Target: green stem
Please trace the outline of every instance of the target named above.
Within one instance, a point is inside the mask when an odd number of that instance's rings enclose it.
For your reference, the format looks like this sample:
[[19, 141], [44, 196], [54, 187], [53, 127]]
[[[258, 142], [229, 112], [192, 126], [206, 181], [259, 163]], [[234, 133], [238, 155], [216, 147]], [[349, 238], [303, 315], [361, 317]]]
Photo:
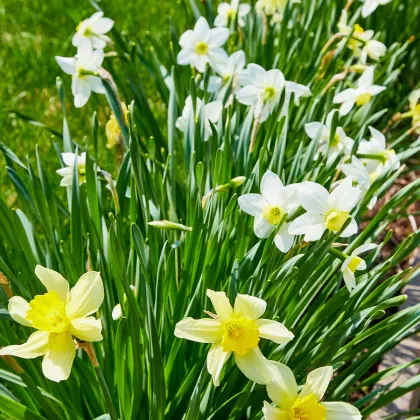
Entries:
[[357, 154], [357, 157], [360, 158], [375, 160], [378, 160], [382, 162], [383, 163], [385, 163], [387, 159], [384, 156], [376, 154]]
[[343, 261], [345, 261], [349, 256], [346, 254], [345, 254], [337, 249], [333, 247], [331, 247], [328, 251], [330, 254], [334, 256]]

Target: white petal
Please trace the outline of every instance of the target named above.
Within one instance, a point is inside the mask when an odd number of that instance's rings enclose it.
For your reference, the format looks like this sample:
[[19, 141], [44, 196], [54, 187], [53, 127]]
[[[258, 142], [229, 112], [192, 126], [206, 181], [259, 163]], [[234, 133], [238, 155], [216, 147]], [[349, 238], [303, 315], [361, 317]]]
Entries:
[[329, 129], [325, 125], [320, 122], [310, 122], [312, 123], [305, 124], [305, 131], [308, 136], [312, 139], [314, 139], [319, 135], [320, 135], [320, 139], [324, 140], [325, 136], [329, 136]]
[[267, 319], [258, 319], [255, 321], [258, 326], [261, 339], [262, 338], [270, 340], [278, 344], [282, 344], [288, 342], [294, 338], [294, 334], [287, 329], [284, 325], [279, 322]]
[[378, 6], [378, 2], [374, 1], [366, 1], [362, 8], [362, 16], [365, 18], [374, 12]]
[[353, 99], [343, 102], [339, 110], [340, 116], [344, 116], [348, 114], [353, 108], [356, 102]]
[[351, 255], [354, 256], [358, 256], [358, 255], [376, 248], [378, 247], [378, 245], [373, 243], [368, 243], [370, 244], [364, 244], [358, 247], [353, 251]]
[[37, 265], [35, 269], [35, 274], [46, 288], [48, 292], [56, 292], [63, 302], [67, 303], [69, 291], [69, 284], [62, 275], [53, 270]]
[[350, 293], [352, 292], [352, 290], [357, 286], [354, 273], [348, 268], [348, 267], [343, 270], [343, 278], [347, 288]]
[[229, 29], [225, 28], [215, 28], [210, 31], [209, 38], [209, 48], [214, 48], [221, 47], [227, 40], [229, 36]]
[[238, 367], [246, 377], [255, 383], [265, 385], [269, 384], [272, 380], [272, 374], [269, 368], [269, 361], [264, 357], [259, 348], [248, 350], [248, 352], [243, 356], [239, 356], [236, 352], [235, 354], [235, 361]]
[[105, 34], [111, 30], [114, 24], [114, 20], [107, 18], [101, 18], [94, 22], [92, 26], [92, 31], [96, 34], [102, 35]]
[[206, 40], [209, 34], [210, 30], [210, 29], [209, 25], [207, 21], [204, 17], [200, 17], [197, 21], [194, 28], [194, 34], [197, 40]]
[[229, 358], [232, 352], [224, 352], [220, 343], [217, 343], [212, 346], [209, 351], [207, 357], [207, 367], [208, 371], [212, 377], [214, 386], [220, 386], [220, 375], [223, 367]]
[[91, 42], [86, 38], [82, 38], [78, 47], [77, 52], [77, 60], [79, 65], [84, 66], [88, 64], [92, 57], [92, 53], [93, 53]]
[[353, 217], [349, 216], [351, 217], [351, 221], [350, 223], [345, 230], [341, 233], [340, 237], [347, 238], [345, 237], [349, 237], [357, 233], [358, 231], [358, 226], [356, 221]]
[[205, 118], [209, 120], [214, 124], [217, 123], [221, 116], [222, 111], [223, 107], [223, 103], [220, 101], [215, 101], [205, 105], [204, 110]]
[[14, 296], [10, 298], [8, 305], [8, 311], [10, 315], [14, 320], [22, 325], [31, 327], [32, 323], [26, 319], [26, 314], [30, 307], [28, 302], [23, 298], [19, 296]]
[[87, 75], [86, 80], [90, 87], [93, 92], [100, 94], [105, 94], [106, 91], [104, 86], [100, 77], [92, 76], [88, 76]]
[[207, 289], [207, 295], [210, 299], [215, 310], [217, 315], [222, 322], [231, 319], [233, 313], [233, 309], [231, 305], [229, 300], [224, 292], [216, 292], [210, 289]]
[[302, 184], [297, 183], [295, 184], [291, 184], [286, 186], [282, 188], [280, 193], [278, 203], [281, 208], [291, 217], [300, 206], [299, 194], [298, 193], [300, 188]]
[[122, 311], [121, 304], [118, 304], [113, 308], [112, 313], [112, 319], [115, 320], [121, 319], [123, 315]]
[[309, 373], [306, 382], [301, 391], [299, 395], [300, 398], [303, 398], [311, 394], [315, 394], [319, 402], [324, 395], [327, 389], [333, 374], [333, 369], [331, 366], [327, 366], [316, 369]]
[[101, 305], [104, 299], [104, 292], [103, 283], [99, 272], [89, 271], [80, 277], [80, 278], [74, 287], [70, 291], [70, 297], [69, 302], [66, 307], [66, 313], [70, 319], [85, 317], [97, 311]]
[[285, 222], [284, 222], [274, 238], [274, 242], [276, 246], [281, 252], [286, 253], [290, 250], [293, 244], [294, 239], [295, 235], [292, 235], [288, 233], [289, 225]]
[[76, 160], [76, 156], [74, 153], [66, 152], [65, 153], [61, 153], [61, 157], [65, 165], [68, 166], [73, 167], [75, 160], [78, 162], [78, 157]]
[[181, 338], [187, 339], [192, 341], [204, 343], [214, 343], [221, 340], [222, 332], [221, 323], [219, 320], [210, 318], [199, 319], [197, 320], [189, 317], [182, 320], [176, 324], [174, 333], [176, 337]]
[[261, 190], [262, 196], [266, 199], [268, 203], [273, 204], [278, 204], [279, 198], [280, 193], [283, 186], [283, 184], [280, 179], [278, 175], [268, 170], [264, 175], [261, 182]]
[[63, 177], [60, 183], [60, 186], [65, 187], [70, 187], [72, 186], [72, 182], [73, 178], [72, 175], [68, 175]]
[[382, 92], [382, 91], [386, 90], [386, 88], [385, 86], [381, 86], [375, 85], [373, 86], [372, 86], [367, 89], [367, 93], [371, 94], [369, 95], [375, 96]]
[[253, 216], [259, 216], [263, 213], [264, 208], [268, 203], [263, 197], [263, 196], [259, 194], [255, 194], [251, 193], [252, 194], [247, 194], [243, 195], [238, 198], [238, 203], [241, 209], [247, 213]]
[[236, 95], [237, 99], [241, 104], [248, 105], [248, 106], [256, 104], [258, 100], [259, 96], [261, 92], [258, 88], [253, 85], [247, 85], [239, 90]]
[[249, 78], [254, 85], [262, 88], [263, 86], [266, 70], [262, 67], [259, 65], [252, 63], [248, 65], [248, 72]]
[[208, 58], [210, 63], [212, 67], [216, 67], [222, 65], [226, 63], [228, 59], [228, 55], [226, 51], [224, 49], [220, 48], [215, 48], [208, 51]]
[[293, 373], [290, 368], [285, 365], [278, 362], [270, 362], [270, 368], [273, 375], [273, 382], [267, 385], [267, 392], [272, 401], [281, 409], [288, 412], [295, 402], [298, 397], [298, 387]]
[[73, 168], [71, 167], [63, 167], [65, 168], [61, 168], [56, 171], [57, 174], [63, 177], [70, 176], [72, 176], [73, 172]]
[[321, 185], [314, 182], [310, 182], [306, 181], [300, 187], [298, 193], [299, 199], [301, 204], [303, 208], [309, 212], [314, 212], [322, 214], [325, 214], [328, 208], [328, 200], [329, 194], [327, 190]]
[[256, 216], [254, 220], [254, 231], [255, 235], [259, 238], [265, 238], [269, 236], [275, 229], [276, 227], [275, 225], [271, 225], [266, 219], [261, 216]]
[[351, 100], [355, 101], [356, 91], [355, 89], [347, 89], [343, 91], [334, 96], [333, 101], [334, 104], [338, 104], [346, 102]]
[[205, 71], [207, 63], [209, 62], [209, 57], [206, 55], [196, 55], [194, 61], [194, 65], [197, 70], [201, 73], [202, 73]]
[[308, 227], [308, 228], [305, 234], [304, 239], [305, 242], [309, 242], [319, 240], [326, 229], [324, 224], [318, 224]]
[[195, 42], [195, 38], [196, 39], [193, 31], [192, 30], [188, 30], [182, 34], [179, 40], [179, 43], [182, 48], [192, 48]]
[[288, 230], [289, 234], [297, 235], [306, 234], [309, 228], [317, 226], [323, 226], [324, 222], [324, 217], [318, 213], [310, 212], [301, 215], [291, 223]]
[[373, 127], [369, 126], [369, 130], [372, 137], [372, 141], [376, 144], [382, 149], [385, 150], [386, 148], [386, 140], [384, 134], [378, 130]]
[[330, 193], [328, 201], [329, 207], [334, 209], [348, 212], [352, 210], [357, 203], [359, 199], [361, 194], [359, 189], [352, 186], [352, 177], [347, 177]]
[[268, 402], [264, 401], [263, 412], [264, 416], [264, 420], [288, 420], [290, 419], [289, 414], [288, 412], [280, 409], [269, 404]]
[[362, 418], [361, 414], [357, 408], [347, 403], [341, 402], [325, 402], [321, 404], [326, 408], [326, 420], [361, 420]]
[[44, 357], [42, 364], [42, 369], [45, 376], [52, 381], [59, 382], [68, 379], [69, 375], [70, 375], [73, 362], [76, 352], [75, 346], [70, 333], [61, 333], [59, 334], [51, 334], [50, 341], [50, 347]]
[[66, 74], [72, 75], [77, 72], [76, 67], [76, 59], [72, 57], [64, 57], [56, 56], [55, 58], [57, 62], [60, 67]]
[[237, 294], [235, 301], [234, 308], [234, 314], [240, 316], [250, 319], [255, 320], [262, 316], [266, 309], [266, 302], [262, 299], [252, 296], [244, 294]]
[[364, 72], [358, 80], [356, 85], [360, 88], [368, 87], [372, 85], [373, 84], [374, 76], [374, 66], [369, 66]]
[[72, 92], [74, 96], [74, 103], [75, 107], [80, 108], [84, 106], [86, 104], [90, 97], [91, 91], [89, 84], [84, 80], [74, 77], [72, 83]]
[[103, 338], [101, 333], [102, 329], [102, 325], [101, 320], [91, 316], [87, 317], [77, 318], [72, 320], [70, 326], [70, 333], [74, 336], [83, 341], [93, 342], [97, 341], [101, 341]]
[[49, 337], [50, 333], [42, 331], [37, 331], [32, 334], [28, 338], [27, 342], [21, 345], [14, 345], [3, 347], [0, 351], [0, 356], [10, 355], [27, 359], [35, 358], [45, 354], [48, 348], [49, 344]]
[[192, 50], [188, 49], [183, 49], [178, 53], [177, 58], [177, 63], [180, 65], [187, 65], [195, 61], [196, 55]]

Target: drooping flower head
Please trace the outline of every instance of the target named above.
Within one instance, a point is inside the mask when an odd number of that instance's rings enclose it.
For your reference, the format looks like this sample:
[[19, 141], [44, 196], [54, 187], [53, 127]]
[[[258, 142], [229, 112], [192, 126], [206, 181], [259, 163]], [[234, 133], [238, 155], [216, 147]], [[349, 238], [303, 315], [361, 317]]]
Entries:
[[55, 57], [58, 64], [64, 72], [72, 76], [72, 92], [74, 96], [74, 105], [78, 108], [82, 107], [87, 103], [92, 91], [101, 94], [105, 94], [105, 89], [98, 74], [104, 58], [104, 54], [103, 50], [93, 50], [90, 41], [86, 39], [82, 39], [78, 47], [77, 54], [75, 57]]
[[207, 358], [207, 369], [212, 376], [215, 387], [220, 384], [220, 375], [224, 365], [233, 353], [237, 365], [247, 378], [259, 384], [271, 383], [272, 375], [268, 367], [268, 361], [261, 352], [258, 345], [261, 338], [267, 339], [279, 344], [286, 343], [295, 337], [285, 326], [278, 322], [266, 319], [260, 319], [266, 308], [266, 301], [249, 295], [238, 294], [233, 308], [224, 292], [218, 292], [208, 289], [207, 294], [215, 309], [216, 314], [208, 314], [212, 317], [197, 320], [189, 317], [177, 323], [175, 330], [175, 336], [202, 343], [212, 343]]
[[314, 182], [307, 182], [302, 183], [298, 191], [299, 200], [302, 206], [307, 212], [293, 221], [289, 227], [289, 233], [295, 235], [305, 234], [304, 241], [311, 241], [319, 240], [326, 229], [334, 232], [340, 231], [347, 219], [351, 219], [350, 223], [341, 234], [341, 237], [348, 237], [356, 233], [358, 229], [357, 222], [349, 213], [355, 206], [359, 200], [361, 192], [359, 189], [352, 186], [352, 177], [347, 177], [330, 193], [322, 186]]
[[333, 368], [329, 366], [318, 368], [309, 373], [305, 384], [299, 393], [297, 383], [293, 373], [287, 366], [278, 362], [269, 362], [273, 373], [273, 381], [267, 385], [267, 392], [270, 398], [276, 405], [275, 407], [264, 401], [263, 411], [265, 420], [361, 420], [362, 416], [357, 408], [347, 403], [341, 402], [325, 402], [321, 401], [327, 389], [333, 374]]
[[245, 26], [245, 22], [244, 17], [249, 13], [251, 9], [251, 5], [244, 3], [239, 5], [239, 0], [232, 0], [230, 4], [225, 2], [219, 4], [217, 10], [218, 14], [215, 19], [214, 24], [217, 27], [226, 27], [233, 21], [238, 17], [238, 24], [241, 28]]
[[100, 273], [91, 271], [83, 275], [70, 291], [69, 284], [59, 273], [38, 265], [34, 271], [48, 292], [36, 296], [29, 302], [18, 296], [13, 296], [9, 301], [8, 309], [11, 317], [17, 322], [23, 325], [37, 330], [30, 335], [26, 343], [19, 345], [13, 345], [5, 347], [0, 350], [0, 356], [9, 355], [29, 359], [43, 356], [42, 369], [44, 374], [48, 379], [58, 382], [69, 377], [76, 352], [73, 336], [82, 341], [94, 342], [102, 340], [102, 325], [100, 320], [91, 315], [98, 311], [104, 299], [104, 290]]
[[218, 28], [210, 29], [208, 22], [204, 17], [200, 17], [195, 25], [194, 30], [187, 30], [180, 38], [179, 43], [182, 48], [177, 57], [178, 64], [183, 65], [192, 65], [200, 72], [204, 72], [205, 68], [208, 63], [212, 66], [225, 62], [228, 56], [225, 50], [221, 47], [227, 40], [229, 36], [229, 30], [226, 28]]
[[[262, 238], [268, 237], [279, 225], [285, 215], [292, 216], [300, 205], [298, 197], [298, 184], [292, 184], [284, 187], [279, 177], [271, 171], [267, 171], [264, 175], [261, 182], [261, 194], [246, 194], [239, 197], [238, 202], [242, 210], [255, 217], [254, 222], [254, 232], [257, 237]], [[288, 252], [293, 244], [294, 235], [288, 234], [288, 223], [283, 222], [274, 239], [275, 244], [281, 252]]]
[[[215, 101], [204, 105], [204, 126], [205, 136], [204, 141], [208, 140], [212, 133], [210, 122], [214, 124], [218, 122], [220, 118], [222, 113], [223, 105], [221, 101]], [[188, 124], [190, 119], [193, 115], [193, 105], [191, 96], [188, 96], [186, 100], [184, 108], [181, 116], [177, 119], [176, 126], [180, 131], [185, 132], [188, 128]], [[203, 102], [200, 98], [196, 98], [196, 110], [194, 118], [197, 123], [200, 115], [201, 110], [203, 106]]]
[[82, 41], [82, 40], [86, 39], [90, 41], [92, 48], [97, 49], [104, 49], [106, 46], [106, 44], [111, 42], [110, 38], [104, 34], [108, 33], [111, 30], [114, 24], [114, 20], [104, 17], [103, 16], [103, 12], [96, 12], [89, 18], [83, 21], [77, 26], [76, 31], [72, 39], [72, 45], [78, 48]]
[[333, 103], [337, 104], [341, 104], [340, 111], [339, 110], [341, 116], [347, 115], [352, 110], [355, 105], [360, 106], [367, 104], [374, 97], [387, 88], [383, 86], [374, 85], [374, 67], [370, 65], [364, 72], [357, 82], [357, 87], [347, 89], [337, 94], [333, 99]]

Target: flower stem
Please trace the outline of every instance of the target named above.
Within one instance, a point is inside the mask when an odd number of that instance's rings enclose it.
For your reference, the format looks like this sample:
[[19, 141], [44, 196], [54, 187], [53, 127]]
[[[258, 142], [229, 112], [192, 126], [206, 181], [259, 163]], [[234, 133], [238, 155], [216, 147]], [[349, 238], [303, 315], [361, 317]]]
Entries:
[[108, 408], [111, 420], [118, 420], [118, 416], [111, 397], [105, 378], [101, 369], [98, 361], [96, 357], [96, 354], [91, 343], [89, 342], [78, 343], [78, 347], [83, 349], [87, 353], [90, 360], [93, 366], [99, 382], [106, 404]]
[[357, 157], [366, 159], [382, 161], [380, 162], [384, 163], [386, 162], [386, 158], [384, 156], [376, 154], [357, 154]]
[[333, 247], [331, 247], [328, 251], [330, 254], [334, 256], [343, 261], [345, 261], [348, 257], [349, 256], [345, 254], [337, 249]]

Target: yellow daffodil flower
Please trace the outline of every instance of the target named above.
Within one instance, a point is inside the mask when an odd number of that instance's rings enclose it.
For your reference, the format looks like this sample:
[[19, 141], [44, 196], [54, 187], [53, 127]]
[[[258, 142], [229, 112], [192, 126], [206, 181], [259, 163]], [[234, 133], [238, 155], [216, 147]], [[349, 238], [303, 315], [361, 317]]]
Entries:
[[259, 384], [266, 384], [272, 381], [272, 375], [269, 369], [269, 362], [263, 355], [258, 346], [261, 338], [268, 339], [280, 344], [290, 341], [294, 336], [285, 326], [276, 321], [265, 319], [260, 319], [266, 308], [266, 302], [259, 298], [243, 294], [238, 294], [233, 308], [224, 292], [218, 292], [208, 289], [207, 294], [215, 308], [216, 314], [208, 314], [212, 317], [198, 320], [189, 317], [177, 323], [175, 331], [177, 337], [199, 342], [212, 344], [207, 357], [207, 369], [212, 376], [215, 387], [220, 384], [220, 376], [223, 366], [233, 352], [236, 364], [246, 377]]
[[35, 269], [35, 273], [46, 289], [47, 293], [36, 296], [29, 302], [18, 296], [13, 296], [9, 301], [8, 309], [11, 317], [17, 322], [23, 325], [37, 330], [29, 336], [27, 342], [21, 345], [13, 345], [5, 347], [0, 350], [0, 356], [9, 355], [29, 359], [43, 356], [42, 369], [45, 376], [52, 381], [58, 382], [69, 377], [76, 352], [73, 336], [82, 341], [102, 341], [102, 325], [101, 320], [89, 315], [94, 314], [102, 304], [104, 297], [103, 283], [99, 272], [90, 271], [82, 275], [74, 287], [70, 291], [69, 284], [61, 274], [38, 265]]
[[277, 362], [270, 362], [270, 367], [273, 374], [273, 381], [267, 385], [267, 392], [272, 401], [277, 405], [277, 407], [271, 406], [268, 402], [264, 402], [263, 412], [265, 420], [327, 420], [361, 420], [361, 414], [357, 408], [347, 403], [341, 402], [321, 402], [326, 391], [333, 374], [333, 368], [329, 366], [318, 368], [308, 374], [307, 380], [300, 393], [293, 372], [287, 366]]

